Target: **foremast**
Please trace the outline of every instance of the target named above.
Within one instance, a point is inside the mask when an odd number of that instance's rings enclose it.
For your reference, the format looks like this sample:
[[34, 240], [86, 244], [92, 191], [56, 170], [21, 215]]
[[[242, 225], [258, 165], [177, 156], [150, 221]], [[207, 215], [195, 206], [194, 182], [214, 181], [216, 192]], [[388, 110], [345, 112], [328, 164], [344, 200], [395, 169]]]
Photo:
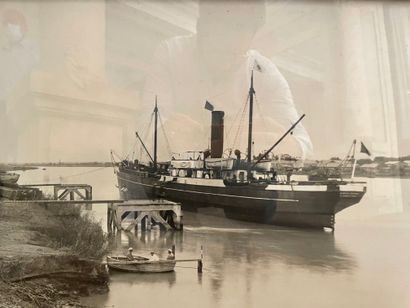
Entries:
[[[155, 105], [154, 109], [153, 114], [151, 114], [151, 122], [152, 120], [152, 115], [154, 116], [154, 143], [153, 156], [151, 156], [151, 155], [140, 136], [139, 136], [138, 132], [136, 132], [136, 136], [140, 142], [151, 161], [149, 165], [153, 167], [150, 169], [155, 172], [157, 171], [157, 147], [157, 138], [158, 114], [157, 99], [157, 95], [155, 98]], [[151, 164], [152, 161], [152, 165]]]

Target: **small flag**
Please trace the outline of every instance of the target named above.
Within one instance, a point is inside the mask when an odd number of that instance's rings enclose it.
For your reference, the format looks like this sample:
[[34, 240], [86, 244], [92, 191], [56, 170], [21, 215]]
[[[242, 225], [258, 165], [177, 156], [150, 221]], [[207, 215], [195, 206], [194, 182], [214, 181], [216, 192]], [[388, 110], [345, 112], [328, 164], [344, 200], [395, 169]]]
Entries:
[[367, 148], [363, 143], [362, 141], [361, 143], [361, 147], [360, 152], [363, 153], [367, 154], [367, 155], [371, 156], [371, 154], [369, 150]]
[[214, 110], [214, 107], [210, 102], [206, 101], [204, 108], [207, 110], [212, 111]]
[[255, 60], [254, 65], [254, 69], [255, 69], [260, 72], [262, 72], [262, 68], [259, 63]]

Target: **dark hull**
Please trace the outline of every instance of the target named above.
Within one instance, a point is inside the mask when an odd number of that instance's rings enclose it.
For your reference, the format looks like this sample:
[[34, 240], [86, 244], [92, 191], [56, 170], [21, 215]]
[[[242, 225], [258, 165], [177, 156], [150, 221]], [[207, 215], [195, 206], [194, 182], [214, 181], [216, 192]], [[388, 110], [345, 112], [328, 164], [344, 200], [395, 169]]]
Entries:
[[326, 227], [333, 228], [335, 222], [334, 217], [336, 213], [360, 201], [365, 191], [342, 192], [337, 185], [327, 187], [325, 191], [306, 191], [284, 190], [279, 185], [277, 189], [266, 190], [267, 185], [253, 184], [242, 186], [223, 186], [219, 187], [203, 185], [195, 185], [173, 181], [160, 182], [158, 178], [142, 176], [137, 172], [118, 172], [118, 182], [120, 187], [127, 187], [122, 192], [122, 197], [131, 199], [142, 198], [165, 198], [175, 202], [180, 202], [184, 209], [192, 209], [200, 207], [215, 207], [224, 209], [226, 217], [234, 219], [269, 224], [308, 227]]

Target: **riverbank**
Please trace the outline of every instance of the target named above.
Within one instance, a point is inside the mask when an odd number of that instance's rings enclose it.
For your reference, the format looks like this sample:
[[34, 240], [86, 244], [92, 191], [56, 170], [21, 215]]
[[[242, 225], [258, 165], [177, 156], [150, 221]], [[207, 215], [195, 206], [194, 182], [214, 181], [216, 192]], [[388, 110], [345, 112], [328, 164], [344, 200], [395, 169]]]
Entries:
[[37, 204], [0, 202], [0, 267], [0, 307], [61, 307], [66, 306], [83, 307], [79, 302], [79, 297], [94, 293], [108, 292], [108, 276], [104, 267], [100, 263], [101, 256], [105, 253], [106, 245], [106, 240], [100, 225], [87, 216], [82, 215], [78, 208], [58, 205], [50, 205], [46, 208]]
[[44, 162], [40, 163], [20, 163], [10, 164], [0, 163], [0, 170], [5, 172], [10, 171], [19, 171], [34, 170], [40, 167], [44, 168], [45, 167], [112, 167], [112, 162]]

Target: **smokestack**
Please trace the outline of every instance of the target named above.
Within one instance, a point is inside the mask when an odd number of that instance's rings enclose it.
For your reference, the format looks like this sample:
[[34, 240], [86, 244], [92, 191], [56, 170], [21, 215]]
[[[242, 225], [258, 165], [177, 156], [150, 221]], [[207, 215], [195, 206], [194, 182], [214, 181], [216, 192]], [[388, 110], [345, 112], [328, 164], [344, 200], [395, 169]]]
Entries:
[[222, 157], [223, 151], [224, 126], [224, 112], [222, 111], [212, 111], [212, 116], [211, 137], [211, 158], [218, 158]]

